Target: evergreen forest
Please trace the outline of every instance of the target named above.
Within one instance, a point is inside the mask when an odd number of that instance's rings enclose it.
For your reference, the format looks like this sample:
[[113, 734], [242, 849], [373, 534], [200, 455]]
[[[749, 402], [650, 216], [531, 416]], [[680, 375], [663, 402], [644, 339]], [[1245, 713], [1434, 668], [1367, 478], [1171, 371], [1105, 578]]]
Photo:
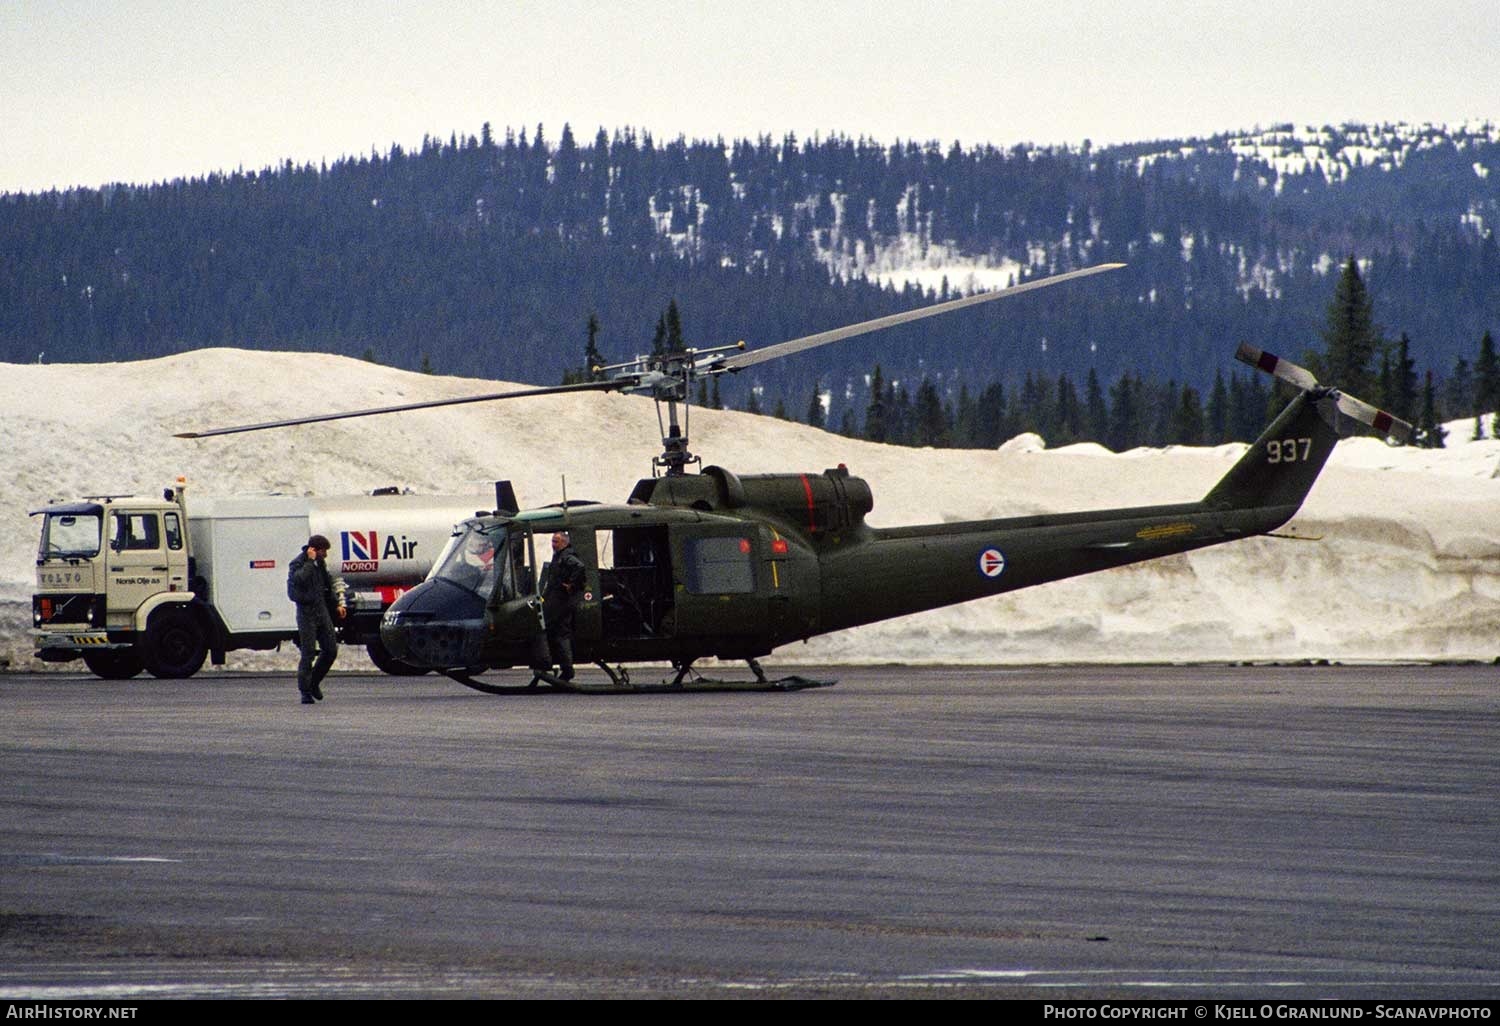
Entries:
[[[1240, 340], [1313, 365], [1330, 382], [1426, 424], [1494, 411], [1492, 331], [1499, 314], [1500, 133], [1492, 126], [1276, 126], [1253, 133], [1107, 147], [967, 146], [857, 139], [656, 140], [647, 132], [602, 129], [581, 143], [569, 127], [493, 131], [487, 123], [477, 135], [451, 135], [317, 166], [288, 164], [159, 183], [0, 196], [0, 361], [138, 360], [207, 346], [328, 351], [415, 369], [546, 384], [651, 350], [671, 327], [672, 344], [762, 346], [944, 298], [1104, 261], [1125, 261], [1126, 270], [755, 366], [702, 401], [791, 415], [848, 433], [917, 445], [991, 445], [1021, 430], [1038, 430], [1052, 445], [1088, 438], [1111, 446], [1222, 441], [1258, 431], [1273, 396], [1231, 357]], [[904, 272], [929, 268], [978, 271], [975, 279], [914, 283]]]

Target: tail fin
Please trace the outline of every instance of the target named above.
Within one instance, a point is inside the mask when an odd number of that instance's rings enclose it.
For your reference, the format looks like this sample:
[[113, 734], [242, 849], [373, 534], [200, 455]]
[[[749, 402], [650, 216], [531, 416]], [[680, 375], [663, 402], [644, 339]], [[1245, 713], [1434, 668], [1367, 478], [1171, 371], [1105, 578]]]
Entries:
[[1298, 392], [1292, 401], [1205, 497], [1204, 502], [1211, 506], [1234, 508], [1290, 507], [1287, 518], [1302, 504], [1340, 436], [1333, 425], [1333, 408], [1311, 391]]
[[1308, 370], [1243, 343], [1235, 357], [1298, 388], [1298, 394], [1203, 500], [1209, 507], [1263, 509], [1278, 520], [1273, 529], [1296, 513], [1347, 426], [1344, 417], [1369, 425], [1379, 432], [1403, 440], [1410, 435], [1411, 425], [1333, 388], [1322, 387]]

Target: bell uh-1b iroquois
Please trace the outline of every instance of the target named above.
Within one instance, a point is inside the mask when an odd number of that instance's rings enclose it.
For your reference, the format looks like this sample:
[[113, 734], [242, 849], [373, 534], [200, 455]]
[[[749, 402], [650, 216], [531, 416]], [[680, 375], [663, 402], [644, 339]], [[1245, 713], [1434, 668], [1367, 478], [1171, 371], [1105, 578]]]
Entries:
[[[856, 335], [1122, 267], [1104, 264], [853, 325], [752, 352], [738, 345], [669, 353], [603, 369], [605, 379], [181, 434], [190, 438], [463, 403], [571, 392], [612, 391], [651, 395], [666, 412], [662, 453], [623, 505], [576, 501], [521, 511], [508, 482], [496, 484], [497, 509], [462, 523], [426, 581], [396, 601], [382, 622], [381, 639], [392, 655], [419, 672], [434, 669], [483, 692], [515, 692], [474, 679], [483, 670], [525, 666], [537, 681], [564, 686], [551, 668], [542, 595], [550, 535], [566, 531], [587, 572], [574, 623], [575, 658], [604, 668], [612, 689], [631, 688], [625, 663], [670, 663], [676, 674], [656, 687], [794, 687], [820, 683], [794, 678], [768, 682], [757, 661], [779, 646], [847, 628], [1274, 531], [1294, 516], [1350, 419], [1397, 438], [1410, 433], [1410, 425], [1315, 380], [1312, 373], [1244, 344], [1237, 357], [1295, 387], [1295, 397], [1213, 488], [1197, 502], [889, 528], [866, 524], [874, 500], [869, 484], [840, 467], [822, 472], [740, 475], [716, 465], [687, 473], [700, 459], [688, 452], [687, 403], [695, 382]], [[691, 670], [695, 661], [708, 657], [749, 662], [755, 682], [707, 681]]]

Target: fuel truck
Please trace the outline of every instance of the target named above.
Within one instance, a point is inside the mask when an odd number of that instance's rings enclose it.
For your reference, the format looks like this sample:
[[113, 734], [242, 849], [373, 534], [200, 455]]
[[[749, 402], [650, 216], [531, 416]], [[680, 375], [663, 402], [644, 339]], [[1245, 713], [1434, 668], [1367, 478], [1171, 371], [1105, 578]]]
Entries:
[[93, 674], [108, 679], [127, 679], [145, 670], [157, 678], [191, 678], [209, 658], [217, 667], [231, 650], [270, 650], [297, 638], [295, 608], [286, 591], [287, 566], [314, 533], [331, 539], [328, 567], [342, 589], [349, 615], [338, 624], [346, 644], [363, 644], [375, 665], [390, 674], [422, 673], [390, 656], [379, 639], [382, 612], [404, 592], [422, 581], [452, 536], [455, 524], [476, 514], [482, 496], [414, 495], [386, 487], [364, 495], [322, 498], [269, 495], [193, 499], [190, 509], [181, 479], [159, 497], [100, 495], [30, 511], [42, 518], [33, 599], [33, 635], [37, 657], [50, 663], [82, 659]]

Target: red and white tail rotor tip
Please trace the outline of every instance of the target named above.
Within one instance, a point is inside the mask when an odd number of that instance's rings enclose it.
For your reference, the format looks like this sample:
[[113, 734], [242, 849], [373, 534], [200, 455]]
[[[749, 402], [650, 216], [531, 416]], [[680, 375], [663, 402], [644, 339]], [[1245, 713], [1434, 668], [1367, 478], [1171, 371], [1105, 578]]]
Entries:
[[[1413, 430], [1411, 424], [1357, 398], [1338, 391], [1335, 387], [1333, 391], [1340, 412], [1399, 442], [1408, 442]], [[1241, 342], [1236, 354], [1236, 358], [1300, 389], [1310, 390], [1320, 387], [1316, 377], [1308, 370], [1276, 355]]]

